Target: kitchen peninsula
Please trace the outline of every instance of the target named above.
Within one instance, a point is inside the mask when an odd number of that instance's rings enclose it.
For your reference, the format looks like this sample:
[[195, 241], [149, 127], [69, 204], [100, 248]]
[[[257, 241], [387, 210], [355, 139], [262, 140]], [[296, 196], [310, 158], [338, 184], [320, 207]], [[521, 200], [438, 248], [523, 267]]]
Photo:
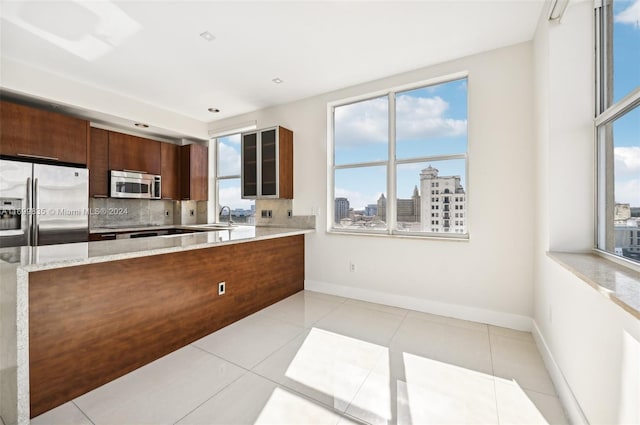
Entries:
[[16, 412], [17, 424], [28, 423], [29, 419], [110, 381], [303, 289], [304, 281], [304, 235], [313, 229], [237, 226], [232, 229], [155, 237], [34, 247], [0, 248], [0, 269], [2, 281], [2, 364], [15, 364], [14, 373], [3, 373], [3, 410]]

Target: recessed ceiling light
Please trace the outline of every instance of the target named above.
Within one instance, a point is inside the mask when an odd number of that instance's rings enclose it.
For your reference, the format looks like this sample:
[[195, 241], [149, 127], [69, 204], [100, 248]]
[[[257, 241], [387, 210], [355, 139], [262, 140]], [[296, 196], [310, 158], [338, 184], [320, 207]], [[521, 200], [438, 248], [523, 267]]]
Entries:
[[220, 111], [220, 109], [216, 108], [208, 108], [208, 111], [212, 113], [219, 113]]
[[210, 42], [214, 40], [215, 38], [215, 36], [209, 32], [207, 31], [206, 31], [200, 34], [201, 37]]
[[283, 80], [277, 77], [271, 80], [273, 81], [273, 82], [277, 84], [280, 84], [284, 82]]
[[136, 127], [143, 128], [148, 128], [149, 126], [149, 125], [142, 123], [136, 123], [134, 124]]

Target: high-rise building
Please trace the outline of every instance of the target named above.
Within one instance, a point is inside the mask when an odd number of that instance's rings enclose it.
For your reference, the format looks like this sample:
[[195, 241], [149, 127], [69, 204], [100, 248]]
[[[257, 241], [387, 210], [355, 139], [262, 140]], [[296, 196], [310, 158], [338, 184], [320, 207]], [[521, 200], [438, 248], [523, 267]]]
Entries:
[[[400, 228], [405, 228], [408, 224], [420, 222], [420, 197], [417, 186], [414, 189], [412, 197], [407, 199], [396, 198], [396, 207], [397, 215], [396, 219]], [[377, 211], [377, 216], [381, 221], [386, 221], [386, 214], [387, 200], [383, 193], [381, 194], [377, 201], [376, 207]]]
[[630, 218], [625, 225], [614, 225], [614, 236], [615, 242], [614, 253], [617, 255], [636, 260], [640, 260], [640, 222]]
[[372, 217], [377, 215], [377, 211], [378, 209], [377, 204], [367, 204], [369, 205], [365, 206], [365, 216]]
[[420, 172], [421, 197], [421, 223], [422, 231], [466, 233], [466, 224], [468, 219], [466, 208], [466, 194], [460, 182], [460, 176], [439, 176], [436, 168], [430, 166]]
[[338, 197], [340, 198], [335, 198], [334, 213], [335, 213], [334, 222], [339, 224], [341, 219], [350, 217], [349, 216], [350, 205], [348, 199], [343, 197]]
[[416, 223], [420, 222], [420, 197], [419, 192], [417, 186], [415, 186], [411, 199], [397, 199], [397, 223]]
[[631, 209], [630, 204], [626, 203], [616, 203], [614, 207], [614, 221], [618, 222], [619, 221], [623, 222], [631, 218]]
[[383, 192], [381, 194], [377, 201], [377, 210], [376, 217], [380, 220], [384, 222], [386, 222], [386, 198]]

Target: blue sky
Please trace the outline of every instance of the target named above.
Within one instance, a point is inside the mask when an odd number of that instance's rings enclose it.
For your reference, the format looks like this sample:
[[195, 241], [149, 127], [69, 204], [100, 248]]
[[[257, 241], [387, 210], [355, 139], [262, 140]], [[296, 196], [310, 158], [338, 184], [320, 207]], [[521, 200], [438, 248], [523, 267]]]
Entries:
[[[616, 0], [613, 4], [614, 15], [613, 44], [614, 55], [613, 59], [614, 75], [613, 102], [620, 100], [640, 85], [640, 0]], [[613, 123], [614, 150], [615, 161], [615, 201], [625, 203], [640, 207], [640, 107], [636, 107], [634, 110], [620, 118]]]

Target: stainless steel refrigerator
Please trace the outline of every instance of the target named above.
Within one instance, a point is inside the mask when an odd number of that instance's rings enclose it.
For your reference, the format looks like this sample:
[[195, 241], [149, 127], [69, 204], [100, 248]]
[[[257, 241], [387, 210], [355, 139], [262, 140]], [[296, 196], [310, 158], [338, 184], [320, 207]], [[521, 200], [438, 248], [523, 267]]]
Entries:
[[88, 169], [5, 160], [0, 160], [0, 247], [29, 246], [47, 245], [64, 243], [83, 242], [88, 240]]

